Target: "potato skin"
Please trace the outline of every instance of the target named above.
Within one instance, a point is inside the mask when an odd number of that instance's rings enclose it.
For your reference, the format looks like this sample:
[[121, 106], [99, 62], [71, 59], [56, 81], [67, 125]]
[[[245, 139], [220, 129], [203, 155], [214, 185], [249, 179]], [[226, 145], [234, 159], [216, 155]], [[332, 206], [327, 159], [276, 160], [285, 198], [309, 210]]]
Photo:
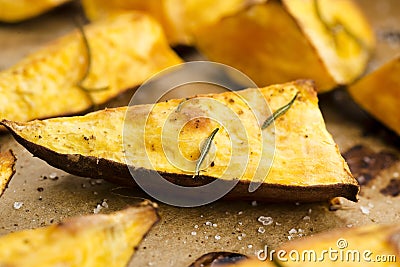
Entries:
[[[126, 165], [122, 136], [125, 121], [132, 136], [128, 144], [137, 155], [132, 165], [135, 175], [147, 176], [151, 171], [141, 154], [148, 153], [147, 157], [152, 159], [156, 170], [167, 179], [177, 184], [188, 186], [198, 186], [220, 178], [229, 183], [241, 177], [238, 184], [226, 197], [256, 199], [267, 201], [295, 201], [306, 202], [327, 200], [340, 195], [356, 202], [359, 188], [332, 138], [326, 130], [318, 105], [316, 93], [309, 81], [297, 81], [281, 85], [276, 85], [260, 89], [265, 99], [259, 97], [254, 89], [240, 91], [236, 94], [231, 92], [193, 97], [193, 106], [186, 104], [178, 114], [174, 111], [182, 100], [175, 99], [153, 105], [142, 105], [130, 107], [123, 107], [95, 112], [81, 117], [61, 118], [23, 123], [8, 121], [2, 122], [12, 133], [17, 141], [24, 145], [31, 152], [56, 167], [77, 175], [103, 178], [110, 181], [127, 185], [133, 185], [134, 181]], [[229, 156], [231, 143], [226, 131], [222, 130], [215, 136], [218, 147], [212, 168], [202, 170], [199, 177], [192, 178], [193, 174], [176, 168], [170, 164], [160, 143], [161, 126], [171, 113], [173, 117], [187, 116], [195, 118], [208, 118], [212, 111], [221, 114], [217, 107], [200, 106], [200, 99], [212, 99], [223, 103], [238, 113], [247, 131], [251, 154], [245, 172], [240, 176], [231, 171], [225, 179], [222, 175], [227, 164], [243, 164], [241, 159], [231, 162]], [[299, 94], [298, 99], [287, 113], [275, 121], [275, 129], [267, 128], [262, 135], [258, 134], [260, 125], [251, 118], [251, 111], [240, 101], [239, 94], [247, 99], [252, 99], [261, 113], [267, 112], [258, 103], [268, 98], [268, 102], [274, 111], [293, 97], [297, 90]], [[180, 134], [179, 140], [191, 140], [182, 144], [183, 152], [190, 156], [198, 156], [198, 144], [218, 125], [213, 120], [203, 119], [196, 122], [186, 123]], [[266, 142], [276, 139], [272, 165], [267, 177], [262, 173], [256, 176], [254, 170], [258, 169], [259, 163], [268, 164], [270, 155], [261, 153], [260, 142]], [[141, 141], [140, 132], [143, 128], [142, 122], [147, 119], [145, 110], [153, 108], [146, 125], [146, 135], [149, 139], [145, 142]], [[247, 192], [250, 181], [264, 181], [254, 193]], [[248, 151], [243, 149], [243, 155], [247, 155]], [[268, 138], [263, 141], [259, 138]]]
[[[169, 46], [158, 23], [150, 17], [140, 12], [132, 12], [113, 17], [85, 26], [85, 34], [88, 40], [91, 54], [91, 66], [87, 77], [82, 81], [88, 66], [87, 52], [81, 35], [77, 30], [51, 43], [42, 49], [30, 55], [9, 69], [0, 72], [0, 119], [6, 119], [18, 121], [28, 121], [38, 118], [47, 118], [56, 116], [77, 114], [104, 103], [126, 91], [137, 87], [151, 76], [167, 67], [181, 63], [181, 59], [175, 54]], [[80, 83], [90, 91], [85, 91], [78, 85]], [[103, 90], [95, 90], [100, 88], [106, 88]]]
[[70, 218], [60, 223], [40, 228], [16, 232], [0, 237], [0, 266], [26, 267], [24, 266], [40, 267], [60, 266], [83, 267], [123, 267], [127, 265], [134, 251], [144, 236], [159, 219], [154, 205], [147, 200], [139, 205], [127, 208], [107, 215], [103, 214], [97, 214]]
[[12, 177], [15, 173], [15, 164], [16, 158], [12, 151], [13, 150], [11, 150], [1, 153], [0, 151], [0, 197], [4, 192], [8, 185]]

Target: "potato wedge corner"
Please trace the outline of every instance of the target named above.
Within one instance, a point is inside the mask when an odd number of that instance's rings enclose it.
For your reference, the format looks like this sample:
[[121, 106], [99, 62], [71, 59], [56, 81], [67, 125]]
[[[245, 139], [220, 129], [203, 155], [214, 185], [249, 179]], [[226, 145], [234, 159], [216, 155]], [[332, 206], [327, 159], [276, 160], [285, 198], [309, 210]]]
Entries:
[[400, 135], [400, 116], [398, 116], [398, 109], [400, 102], [400, 57], [397, 57], [371, 73], [367, 75], [348, 87], [348, 91], [357, 104], [358, 104], [369, 113], [399, 135]]
[[8, 184], [15, 172], [15, 163], [16, 159], [12, 151], [10, 150], [2, 153], [0, 151], [0, 196], [1, 196], [7, 187]]
[[[186, 186], [198, 185], [206, 181], [218, 179], [229, 182], [239, 178], [239, 182], [228, 196], [236, 198], [248, 198], [269, 201], [298, 201], [302, 202], [323, 201], [340, 195], [356, 202], [359, 188], [331, 135], [326, 130], [322, 115], [318, 107], [318, 100], [312, 83], [308, 81], [298, 81], [290, 83], [270, 86], [264, 88], [195, 96], [182, 103], [183, 99], [174, 99], [152, 105], [142, 105], [103, 110], [78, 117], [56, 118], [47, 120], [22, 123], [3, 120], [2, 124], [7, 127], [18, 141], [36, 156], [45, 160], [51, 165], [77, 175], [101, 178], [114, 182], [132, 185], [134, 181], [126, 164], [133, 167], [138, 174], [151, 170], [159, 172], [174, 182]], [[212, 165], [201, 169], [199, 177], [193, 177], [201, 143], [219, 126], [220, 130], [214, 139], [215, 153]], [[275, 120], [274, 126], [261, 130], [260, 123], [254, 114], [265, 121], [270, 115], [268, 106], [275, 112], [292, 99], [297, 94], [297, 99], [286, 113]], [[261, 186], [251, 194], [247, 188], [252, 181]], [[225, 121], [224, 127], [217, 121]], [[243, 129], [247, 134], [241, 135]], [[241, 144], [248, 144], [247, 148]], [[213, 120], [207, 118], [219, 118]]]
[[0, 237], [0, 266], [23, 267], [27, 266], [38, 267], [63, 266], [80, 267], [126, 267], [135, 249], [148, 231], [158, 220], [158, 216], [154, 207], [146, 202], [141, 205], [127, 208], [109, 215], [99, 214], [71, 218], [61, 223], [41, 228], [16, 232]]
[[400, 225], [372, 225], [364, 226], [352, 229], [338, 229], [319, 234], [311, 237], [301, 238], [300, 240], [290, 241], [284, 244], [279, 248], [263, 252], [260, 256], [261, 260], [252, 258], [243, 260], [233, 264], [216, 265], [216, 266], [231, 267], [287, 267], [310, 266], [321, 266], [328, 267], [333, 266], [356, 267], [369, 266], [392, 267], [398, 266], [398, 262], [400, 255], [399, 245], [400, 231]]
[[160, 22], [171, 45], [193, 45], [193, 32], [200, 28], [216, 22], [226, 16], [232, 15], [239, 11], [244, 9], [249, 6], [256, 3], [265, 2], [266, 0], [198, 0], [188, 0], [184, 1], [178, 0], [146, 0], [148, 1], [139, 0], [109, 1], [105, 0], [83, 0], [82, 3], [86, 16], [93, 21], [116, 14], [130, 10], [141, 10], [150, 14]]
[[307, 78], [315, 80], [319, 92], [324, 92], [332, 89], [338, 85], [351, 83], [362, 74], [366, 66], [374, 45], [374, 36], [371, 29], [359, 9], [352, 1], [344, 0], [310, 0], [300, 1], [292, 0], [282, 1], [270, 0], [263, 4], [253, 5], [232, 16], [226, 17], [215, 23], [199, 29], [194, 33], [195, 39], [195, 44], [204, 55], [211, 60], [227, 64], [238, 69], [246, 74], [255, 81], [258, 86], [264, 86], [276, 83], [280, 83], [302, 78]]
[[6, 0], [0, 0], [0, 21], [5, 22], [13, 23], [22, 21], [28, 19], [32, 18], [46, 12], [47, 11], [72, 0], [28, 0], [30, 1], [24, 0], [12, 0], [14, 1]]
[[[55, 41], [37, 52], [32, 54], [11, 68], [0, 72], [0, 119], [6, 119], [20, 121], [27, 121], [37, 118], [43, 118], [80, 113], [86, 111], [92, 107], [104, 103], [129, 89], [135, 88], [153, 75], [167, 67], [181, 63], [181, 59], [171, 50], [158, 23], [147, 15], [138, 12], [134, 12], [112, 17], [84, 27], [90, 50], [90, 59], [81, 34], [77, 31]], [[83, 81], [86, 71], [90, 71]], [[89, 58], [91, 63], [88, 70]], [[83, 85], [87, 90], [82, 89]]]

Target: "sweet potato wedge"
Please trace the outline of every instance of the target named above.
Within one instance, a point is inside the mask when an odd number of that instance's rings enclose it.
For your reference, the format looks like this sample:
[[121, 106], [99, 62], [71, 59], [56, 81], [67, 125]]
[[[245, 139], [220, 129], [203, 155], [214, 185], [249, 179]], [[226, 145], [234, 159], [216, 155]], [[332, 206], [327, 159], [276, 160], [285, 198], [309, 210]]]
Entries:
[[148, 231], [159, 220], [156, 211], [152, 205], [144, 203], [139, 206], [127, 208], [109, 215], [100, 214], [77, 217], [68, 219], [61, 223], [41, 228], [16, 232], [0, 237], [0, 266], [23, 267], [27, 266], [38, 267], [62, 266], [97, 267], [105, 266], [123, 267], [127, 265], [135, 249]]
[[[242, 260], [236, 264], [228, 265], [220, 265], [226, 267], [270, 267], [274, 266], [279, 267], [316, 266], [349, 266], [355, 267], [372, 266], [393, 267], [398, 266], [398, 262], [400, 255], [399, 245], [400, 233], [400, 225], [371, 225], [350, 229], [340, 229], [331, 231], [295, 241], [286, 243], [280, 248], [274, 250], [264, 251], [259, 255], [261, 260], [256, 259]], [[264, 255], [266, 251], [268, 255]]]
[[216, 1], [204, 0], [150, 0], [146, 1], [138, 0], [119, 0], [115, 1], [99, 0], [83, 0], [82, 4], [87, 17], [91, 20], [97, 20], [116, 13], [125, 12], [131, 10], [139, 10], [146, 11], [157, 19], [162, 25], [169, 41], [173, 45], [189, 45], [193, 44], [193, 32], [199, 28], [210, 24], [214, 24], [222, 18], [226, 16], [232, 15], [250, 5], [257, 3], [264, 2], [267, 0], [220, 0]]
[[[331, 135], [327, 131], [319, 108], [315, 90], [311, 82], [303, 80], [285, 84], [269, 86], [261, 89], [248, 89], [240, 91], [196, 96], [187, 100], [175, 99], [151, 105], [141, 105], [111, 109], [90, 113], [85, 116], [60, 118], [22, 123], [4, 120], [2, 124], [7, 127], [18, 141], [36, 156], [45, 160], [51, 165], [77, 175], [101, 178], [117, 183], [130, 184], [134, 182], [127, 166], [134, 167], [135, 175], [146, 175], [150, 171], [157, 171], [173, 182], [186, 186], [196, 186], [219, 178], [225, 182], [240, 181], [230, 193], [230, 197], [258, 199], [268, 201], [321, 201], [340, 196], [356, 201], [359, 188]], [[201, 169], [200, 176], [192, 177], [200, 154], [199, 148], [205, 139], [219, 126], [219, 131], [215, 136], [214, 142], [215, 154], [210, 152], [206, 167]], [[275, 112], [291, 100], [297, 94], [297, 99], [286, 113], [275, 120], [275, 124], [262, 130], [260, 125], [271, 116], [266, 103]], [[255, 192], [250, 193], [247, 188], [252, 181], [260, 186]]]
[[287, 0], [280, 1], [270, 0], [263, 4], [253, 5], [233, 16], [226, 17], [214, 24], [200, 28], [195, 33], [195, 44], [203, 54], [211, 60], [227, 64], [242, 71], [255, 81], [258, 86], [264, 86], [275, 83], [285, 82], [301, 78], [309, 78], [315, 80], [320, 93], [327, 91], [338, 85], [350, 83], [363, 73], [374, 45], [374, 36], [370, 27], [360, 11], [352, 1], [346, 0], [307, 0], [303, 1]]
[[[181, 62], [180, 58], [170, 49], [159, 24], [153, 19], [143, 13], [130, 13], [94, 23], [85, 27], [85, 34], [89, 42], [91, 65], [88, 70], [89, 57], [81, 34], [77, 31], [57, 40], [23, 60], [14, 66], [0, 73], [0, 118], [19, 121], [27, 121], [37, 118], [42, 118], [79, 113], [87, 110], [94, 105], [102, 104], [121, 93], [129, 89], [135, 88], [151, 76], [167, 67]], [[89, 71], [87, 77], [82, 81], [87, 70]], [[83, 85], [87, 90], [81, 89]]]
[[15, 162], [16, 158], [11, 150], [1, 153], [0, 151], [0, 196], [2, 195], [8, 184], [15, 172]]
[[400, 57], [398, 57], [364, 77], [348, 87], [348, 90], [350, 94], [355, 101], [357, 103], [370, 114], [380, 121], [393, 131], [400, 135], [400, 116], [397, 115], [400, 102]]
[[55, 7], [72, 0], [12, 0], [14, 1], [6, 0], [0, 0], [0, 21], [5, 22], [13, 23], [21, 21], [32, 18], [41, 14]]

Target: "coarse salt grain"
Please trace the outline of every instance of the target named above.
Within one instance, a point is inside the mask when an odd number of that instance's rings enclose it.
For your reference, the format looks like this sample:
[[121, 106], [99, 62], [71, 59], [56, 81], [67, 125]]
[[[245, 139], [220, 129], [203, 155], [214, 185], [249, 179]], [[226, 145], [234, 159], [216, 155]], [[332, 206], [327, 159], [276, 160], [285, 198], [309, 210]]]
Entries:
[[273, 219], [271, 217], [261, 216], [257, 219], [257, 220], [263, 224], [265, 226], [271, 225], [273, 223]]
[[14, 209], [18, 210], [22, 207], [24, 203], [22, 202], [14, 202], [13, 207]]
[[102, 207], [100, 204], [97, 204], [96, 208], [92, 211], [94, 212], [92, 213], [97, 214], [101, 211]]
[[370, 212], [369, 208], [364, 206], [360, 206], [360, 209], [362, 213], [368, 215]]
[[220, 240], [221, 238], [221, 236], [219, 235], [215, 235], [215, 237], [213, 237], [217, 240]]
[[266, 231], [264, 227], [262, 227], [262, 226], [258, 228], [258, 232], [262, 234], [266, 232], [264, 231]]

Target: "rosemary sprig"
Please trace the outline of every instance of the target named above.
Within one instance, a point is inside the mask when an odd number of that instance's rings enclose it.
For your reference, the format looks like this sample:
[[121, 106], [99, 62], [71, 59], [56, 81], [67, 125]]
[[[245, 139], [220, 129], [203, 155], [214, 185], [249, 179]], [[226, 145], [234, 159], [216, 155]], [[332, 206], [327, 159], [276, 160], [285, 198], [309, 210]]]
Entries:
[[338, 45], [338, 43], [335, 28], [338, 26], [340, 26], [342, 30], [360, 46], [364, 48], [366, 48], [367, 47], [365, 43], [353, 33], [349, 31], [346, 27], [344, 27], [342, 23], [338, 22], [337, 22], [333, 25], [329, 25], [329, 23], [323, 18], [320, 7], [319, 2], [319, 0], [314, 0], [314, 7], [316, 14], [318, 18], [326, 29], [327, 31], [331, 32], [336, 49]]
[[213, 130], [213, 131], [210, 135], [205, 141], [201, 149], [199, 158], [197, 160], [195, 171], [195, 172], [192, 178], [194, 178], [199, 175], [201, 165], [204, 161], [211, 147], [212, 143], [213, 140], [216, 134], [219, 130], [219, 128], [217, 128]]
[[91, 69], [92, 63], [92, 56], [90, 46], [86, 35], [83, 26], [79, 23], [77, 23], [77, 27], [81, 34], [84, 46], [86, 51], [87, 61], [87, 66], [83, 75], [79, 82], [77, 84], [78, 87], [87, 92], [100, 91], [108, 90], [110, 86], [106, 86], [98, 88], [89, 88], [84, 86], [83, 83], [85, 81], [89, 74]]
[[261, 128], [262, 130], [266, 128], [270, 125], [279, 117], [286, 113], [290, 108], [292, 106], [298, 95], [298, 91], [296, 94], [290, 102], [276, 110], [276, 111], [265, 120]]
[[184, 99], [180, 102], [176, 108], [175, 112], [180, 112], [182, 107], [185, 102], [189, 100], [189, 98], [186, 98]]

